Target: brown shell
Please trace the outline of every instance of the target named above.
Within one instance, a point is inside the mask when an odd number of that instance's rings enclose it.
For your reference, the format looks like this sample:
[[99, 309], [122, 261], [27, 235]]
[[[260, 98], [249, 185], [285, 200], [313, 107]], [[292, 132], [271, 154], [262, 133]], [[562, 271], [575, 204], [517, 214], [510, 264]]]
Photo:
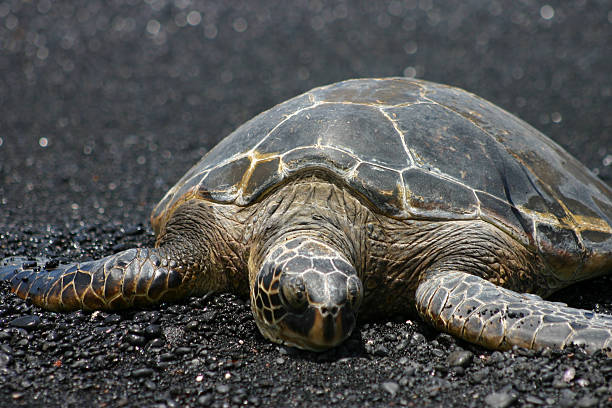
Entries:
[[526, 245], [537, 246], [557, 268], [574, 265], [586, 257], [608, 257], [612, 255], [612, 190], [554, 142], [526, 123], [491, 103], [460, 89], [424, 81], [400, 78], [350, 80], [315, 89], [276, 106], [245, 123], [216, 146], [185, 174], [157, 205], [152, 214], [154, 228], [158, 230], [180, 203], [194, 198], [244, 206], [252, 204], [292, 175], [317, 168], [332, 172], [350, 188], [367, 198], [380, 213], [397, 218], [442, 219], [483, 219], [501, 228]]

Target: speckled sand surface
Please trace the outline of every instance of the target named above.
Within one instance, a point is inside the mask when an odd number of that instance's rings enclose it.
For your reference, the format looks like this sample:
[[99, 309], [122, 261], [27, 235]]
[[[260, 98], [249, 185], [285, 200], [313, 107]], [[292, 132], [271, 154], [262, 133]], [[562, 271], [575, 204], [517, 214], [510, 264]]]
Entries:
[[[154, 243], [147, 216], [158, 199], [211, 146], [251, 116], [312, 87], [352, 77], [407, 75], [460, 86], [491, 100], [542, 130], [612, 185], [612, 4], [608, 1], [357, 1], [345, 2], [295, 1], [287, 2], [156, 0], [20, 1], [0, 1], [0, 255], [46, 255], [67, 261], [107, 255], [124, 248]], [[225, 295], [126, 313], [50, 313], [28, 305], [0, 286], [0, 406], [399, 406], [561, 406], [612, 407], [612, 359], [571, 350], [561, 353], [491, 352], [437, 333], [419, 321], [393, 320], [363, 324], [344, 346], [324, 354], [299, 352], [269, 344], [258, 333], [245, 300]], [[612, 279], [602, 278], [556, 295], [572, 305], [612, 313]]]

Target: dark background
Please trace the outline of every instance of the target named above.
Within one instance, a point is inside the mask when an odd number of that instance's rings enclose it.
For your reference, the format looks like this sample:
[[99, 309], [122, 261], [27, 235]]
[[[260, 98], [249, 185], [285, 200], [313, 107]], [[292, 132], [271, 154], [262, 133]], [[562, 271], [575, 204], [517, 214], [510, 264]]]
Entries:
[[[158, 0], [0, 1], [0, 256], [27, 254], [74, 260], [105, 255], [130, 246], [153, 243], [147, 215], [169, 187], [215, 143], [253, 115], [313, 87], [349, 78], [407, 75], [458, 86], [484, 97], [529, 122], [568, 150], [610, 185], [612, 181], [612, 2], [603, 0], [545, 1], [297, 1], [283, 2]], [[612, 363], [603, 357], [578, 358], [579, 352], [523, 357], [520, 352], [493, 353], [441, 336], [421, 324], [389, 321], [363, 326], [347, 346], [323, 355], [296, 353], [267, 344], [259, 335], [242, 300], [225, 296], [142, 312], [116, 315], [54, 314], [26, 305], [3, 290], [0, 294], [0, 404], [82, 404], [83, 398], [97, 405], [237, 405], [243, 403], [267, 405], [382, 405], [481, 405], [505, 397], [514, 404], [603, 406], [612, 403]], [[610, 280], [604, 278], [558, 296], [574, 305], [610, 312]], [[462, 370], [449, 369], [448, 353], [457, 348], [468, 349], [475, 359]], [[13, 318], [37, 314], [42, 320], [27, 330], [14, 327]], [[158, 334], [137, 333], [150, 325], [162, 326]], [[163, 352], [173, 356], [160, 362]]]

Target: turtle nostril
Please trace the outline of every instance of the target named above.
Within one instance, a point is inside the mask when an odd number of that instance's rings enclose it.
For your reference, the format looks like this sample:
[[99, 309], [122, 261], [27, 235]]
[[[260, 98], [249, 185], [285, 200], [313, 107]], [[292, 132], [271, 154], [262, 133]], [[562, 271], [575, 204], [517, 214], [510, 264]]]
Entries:
[[322, 315], [335, 315], [337, 314], [339, 309], [338, 308], [337, 306], [327, 307], [325, 306], [320, 309]]

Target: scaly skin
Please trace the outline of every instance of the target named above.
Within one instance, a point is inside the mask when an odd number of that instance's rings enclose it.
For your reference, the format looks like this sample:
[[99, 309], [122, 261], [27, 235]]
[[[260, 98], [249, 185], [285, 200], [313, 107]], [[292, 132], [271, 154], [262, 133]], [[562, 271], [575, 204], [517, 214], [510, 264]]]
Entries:
[[33, 260], [10, 258], [3, 260], [4, 266], [0, 267], [0, 279], [11, 283], [12, 289], [19, 297], [30, 300], [36, 305], [53, 311], [69, 311], [78, 309], [89, 310], [114, 310], [157, 303], [163, 301], [175, 300], [186, 296], [195, 288], [192, 276], [165, 255], [165, 251], [158, 249], [130, 249], [98, 260], [67, 265], [57, 265], [40, 258]]
[[517, 293], [495, 285], [476, 276], [461, 272], [440, 269], [430, 272], [419, 286], [416, 292], [417, 309], [420, 316], [438, 329], [491, 349], [508, 349], [515, 346], [538, 350], [546, 347], [562, 349], [571, 344], [583, 345], [588, 352], [603, 350], [612, 358], [612, 316], [597, 314], [591, 311], [568, 307], [563, 304], [543, 300], [537, 296]]

